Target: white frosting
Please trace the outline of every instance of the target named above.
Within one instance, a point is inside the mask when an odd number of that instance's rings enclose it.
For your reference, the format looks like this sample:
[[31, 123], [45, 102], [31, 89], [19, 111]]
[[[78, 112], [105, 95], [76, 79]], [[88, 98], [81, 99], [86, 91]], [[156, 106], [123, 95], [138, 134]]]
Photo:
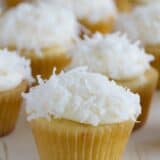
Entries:
[[[75, 13], [77, 17], [81, 19], [82, 18], [86, 18], [90, 21], [94, 23], [95, 22], [103, 20], [107, 20], [108, 18], [113, 17], [115, 18], [117, 16], [117, 12], [115, 4], [113, 0], [91, 0], [93, 1], [87, 0], [47, 0], [47, 2], [49, 2], [53, 5], [57, 4], [61, 6], [66, 7], [66, 6], [70, 8]], [[39, 0], [37, 1], [41, 1], [43, 0]]]
[[30, 61], [25, 59], [25, 58], [20, 57], [16, 52], [10, 52], [6, 50], [0, 50], [0, 91], [4, 91], [17, 87], [23, 80], [27, 80], [30, 84], [33, 82], [33, 79], [31, 75]]
[[73, 39], [77, 37], [79, 30], [79, 26], [75, 17], [73, 13], [67, 9], [65, 9], [61, 7], [51, 7], [47, 5], [41, 3], [37, 4], [31, 4], [23, 3], [5, 13], [1, 18], [0, 16], [0, 46], [2, 47], [15, 46], [19, 49], [26, 49], [31, 50], [40, 51], [40, 49], [49, 47], [54, 45], [67, 46], [70, 44]]
[[40, 85], [31, 89], [29, 93], [23, 95], [25, 102], [26, 109], [28, 116], [28, 120], [39, 118], [49, 118], [52, 116], [59, 119], [65, 119], [87, 124], [96, 125], [121, 122], [129, 120], [135, 120], [141, 111], [140, 103], [140, 99], [138, 95], [132, 93], [128, 90], [119, 86], [112, 81], [109, 81], [106, 77], [99, 74], [91, 73], [87, 72], [86, 68], [77, 68], [66, 73], [62, 73], [59, 75], [53, 75], [48, 81], [44, 82], [40, 79]]
[[86, 36], [85, 40], [80, 40], [75, 44], [73, 48], [69, 50], [69, 55], [71, 56], [72, 60], [71, 64], [65, 69], [68, 69], [73, 68], [79, 66], [88, 66], [89, 70], [93, 72], [97, 72], [106, 75], [110, 78], [116, 80], [123, 80], [135, 78], [143, 74], [146, 70], [150, 68], [150, 66], [149, 62], [153, 60], [153, 56], [146, 54], [143, 49], [140, 48], [137, 43], [132, 44], [127, 38], [125, 35], [121, 35], [118, 33], [116, 33], [108, 35], [102, 35], [98, 33], [91, 38], [87, 37]]
[[160, 42], [160, 5], [154, 4], [155, 5], [150, 5], [139, 7], [136, 8], [132, 13], [128, 14], [122, 14], [119, 18], [117, 24], [117, 30], [127, 33], [130, 38], [134, 40], [140, 40], [144, 45], [147, 44], [159, 44]]

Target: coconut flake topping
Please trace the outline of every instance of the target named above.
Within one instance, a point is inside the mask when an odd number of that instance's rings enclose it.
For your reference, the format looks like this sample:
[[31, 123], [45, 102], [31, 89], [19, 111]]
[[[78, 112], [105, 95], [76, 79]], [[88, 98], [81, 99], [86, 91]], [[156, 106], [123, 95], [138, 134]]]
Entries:
[[30, 61], [25, 59], [26, 58], [21, 57], [15, 52], [10, 52], [5, 49], [6, 50], [0, 50], [0, 91], [4, 91], [7, 90], [17, 87], [23, 80], [27, 80], [30, 85], [33, 81], [32, 75], [31, 74]]
[[120, 33], [116, 33], [107, 35], [103, 35], [98, 33], [91, 37], [92, 38], [86, 37], [85, 40], [80, 40], [75, 44], [73, 48], [69, 50], [69, 55], [71, 56], [72, 60], [71, 64], [65, 69], [67, 70], [75, 67], [82, 66], [88, 66], [89, 70], [93, 72], [97, 72], [105, 75], [112, 79], [117, 80], [123, 80], [132, 79], [144, 74], [144, 72], [150, 68], [150, 63], [153, 59], [153, 56], [149, 55], [144, 52], [144, 50], [139, 47], [138, 43], [131, 43], [126, 36], [127, 35], [121, 35]]
[[19, 49], [33, 50], [38, 51], [41, 49], [53, 46], [60, 46], [65, 47], [69, 45], [77, 36], [79, 31], [79, 26], [75, 17], [73, 13], [67, 9], [62, 8], [57, 6], [51, 7], [49, 5], [42, 3], [34, 4], [22, 3], [16, 7], [6, 12], [0, 18], [0, 46], [3, 47], [15, 47]]
[[160, 5], [158, 4], [150, 4], [152, 5], [148, 5], [135, 8], [130, 14], [121, 14], [118, 19], [117, 24], [117, 30], [127, 34], [131, 40], [140, 40], [142, 44], [146, 45], [147, 44], [159, 44], [160, 42]]
[[61, 73], [60, 75], [53, 75], [48, 81], [44, 81], [40, 80], [40, 85], [35, 87], [31, 89], [29, 93], [23, 95], [25, 102], [26, 109], [28, 116], [29, 121], [33, 119], [40, 118], [52, 118], [65, 119], [87, 124], [96, 125], [111, 123], [122, 122], [122, 121], [131, 120], [135, 121], [137, 117], [141, 112], [140, 101], [139, 95], [131, 93], [129, 90], [119, 86], [113, 81], [109, 81], [106, 77], [99, 74], [93, 73], [88, 72], [87, 69], [82, 67], [83, 68], [77, 68], [65, 73]]

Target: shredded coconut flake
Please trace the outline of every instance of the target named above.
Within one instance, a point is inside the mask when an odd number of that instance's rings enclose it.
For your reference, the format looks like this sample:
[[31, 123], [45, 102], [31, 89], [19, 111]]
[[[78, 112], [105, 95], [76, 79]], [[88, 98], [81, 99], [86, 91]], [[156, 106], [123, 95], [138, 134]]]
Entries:
[[160, 5], [158, 4], [152, 4], [150, 5], [149, 5], [138, 7], [131, 13], [129, 14], [121, 14], [118, 19], [117, 24], [117, 30], [118, 30], [124, 33], [127, 33], [130, 39], [131, 38], [133, 40], [140, 40], [142, 44], [146, 45], [147, 44], [159, 44], [160, 42]]
[[52, 117], [60, 119], [60, 118], [74, 121], [87, 124], [96, 125], [111, 123], [115, 123], [124, 121], [129, 120], [135, 120], [141, 111], [140, 103], [140, 99], [138, 95], [132, 93], [128, 90], [124, 88], [119, 86], [113, 81], [109, 81], [106, 77], [99, 74], [93, 73], [88, 72], [86, 68], [82, 67], [83, 68], [77, 68], [65, 73], [61, 73], [60, 75], [54, 75], [47, 81], [45, 81], [38, 86], [31, 89], [29, 93], [23, 95], [25, 102], [26, 109], [28, 116], [29, 121], [33, 119], [40, 118], [51, 118]]
[[125, 35], [121, 35], [120, 33], [116, 33], [108, 35], [103, 35], [98, 33], [91, 37], [92, 38], [87, 37], [83, 40], [79, 40], [73, 47], [73, 48], [69, 50], [69, 54], [72, 59], [72, 61], [70, 65], [65, 69], [67, 70], [76, 67], [86, 65], [84, 66], [88, 66], [90, 71], [95, 72], [97, 72], [106, 75], [110, 78], [116, 80], [123, 80], [135, 78], [143, 74], [144, 74], [144, 72], [150, 68], [150, 63], [153, 59], [153, 56], [146, 54], [143, 49], [140, 48], [138, 43], [134, 43], [132, 44]]
[[0, 91], [2, 91], [10, 89], [15, 87], [20, 84], [23, 80], [27, 80], [29, 83], [30, 85], [33, 81], [33, 79], [31, 74], [30, 61], [25, 59], [26, 58], [21, 57], [15, 52], [10, 52], [5, 49], [4, 50], [0, 50]]
[[67, 9], [62, 8], [57, 6], [51, 7], [48, 5], [43, 3], [35, 4], [23, 3], [3, 14], [0, 18], [0, 46], [2, 47], [6, 47], [10, 46], [12, 47], [16, 47], [19, 49], [33, 50], [38, 51], [44, 48], [50, 47], [54, 45], [65, 47], [72, 43], [73, 40], [77, 37], [79, 30], [79, 25], [73, 13]]

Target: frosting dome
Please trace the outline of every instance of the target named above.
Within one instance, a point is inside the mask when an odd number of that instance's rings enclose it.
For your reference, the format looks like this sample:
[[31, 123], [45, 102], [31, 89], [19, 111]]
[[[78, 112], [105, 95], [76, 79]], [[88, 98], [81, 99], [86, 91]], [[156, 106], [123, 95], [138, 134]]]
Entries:
[[141, 49], [137, 43], [132, 43], [128, 40], [126, 36], [118, 33], [116, 33], [108, 35], [103, 35], [98, 33], [91, 37], [92, 38], [87, 37], [83, 40], [79, 40], [73, 47], [73, 48], [69, 50], [69, 55], [71, 56], [72, 60], [71, 64], [66, 68], [67, 70], [78, 66], [84, 66], [82, 65], [88, 66], [89, 70], [93, 72], [97, 72], [106, 75], [110, 78], [116, 80], [123, 80], [135, 78], [143, 74], [146, 70], [150, 68], [150, 66], [149, 62], [153, 60], [153, 56], [149, 55], [144, 52], [144, 49]]
[[35, 50], [37, 53], [40, 49], [49, 47], [54, 45], [63, 46], [68, 46], [74, 38], [76, 38], [79, 31], [78, 24], [75, 17], [73, 13], [67, 9], [62, 8], [57, 6], [51, 7], [47, 5], [41, 3], [37, 4], [33, 4], [23, 3], [16, 7], [6, 12], [0, 18], [0, 46], [3, 47], [15, 47], [19, 49]]
[[29, 93], [23, 95], [25, 102], [26, 109], [28, 116], [28, 120], [39, 118], [49, 118], [52, 116], [55, 118], [60, 118], [74, 121], [87, 124], [95, 125], [120, 122], [128, 120], [135, 120], [141, 111], [140, 103], [140, 99], [138, 95], [132, 93], [128, 90], [119, 86], [113, 81], [109, 81], [106, 77], [99, 74], [92, 73], [88, 72], [86, 68], [77, 68], [71, 71], [57, 75], [53, 75], [49, 80], [44, 82], [40, 79], [40, 85], [35, 87], [31, 89]]
[[31, 75], [30, 62], [30, 61], [25, 59], [25, 58], [20, 57], [16, 52], [10, 52], [6, 50], [0, 50], [0, 91], [3, 91], [17, 87], [23, 80], [27, 80], [30, 83], [34, 82], [33, 81], [33, 79]]
[[134, 40], [140, 40], [144, 45], [147, 44], [159, 44], [160, 42], [160, 5], [154, 4], [150, 4], [152, 5], [149, 5], [138, 7], [131, 13], [129, 14], [124, 14], [120, 15], [120, 16], [117, 23], [117, 30], [127, 33], [130, 38]]

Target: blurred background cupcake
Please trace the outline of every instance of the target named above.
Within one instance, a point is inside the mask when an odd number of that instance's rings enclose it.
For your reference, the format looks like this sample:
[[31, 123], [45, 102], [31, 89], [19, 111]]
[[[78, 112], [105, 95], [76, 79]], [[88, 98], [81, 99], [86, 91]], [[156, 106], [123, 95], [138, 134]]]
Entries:
[[0, 137], [5, 135], [11, 132], [14, 128], [15, 127], [18, 116], [20, 109], [22, 99], [21, 94], [27, 90], [29, 86], [33, 81], [33, 79], [31, 75], [30, 62], [27, 60], [23, 58], [19, 57], [19, 55], [18, 54], [14, 52], [10, 52], [6, 50], [0, 50]]
[[150, 66], [150, 62], [154, 59], [153, 56], [146, 54], [143, 49], [140, 48], [137, 43], [133, 44], [129, 41], [125, 35], [120, 35], [118, 32], [113, 34], [106, 35], [96, 34], [90, 38], [86, 37], [85, 40], [81, 40], [76, 43], [73, 48], [69, 50], [69, 54], [71, 58], [71, 64], [65, 69], [68, 70], [75, 67], [87, 65], [90, 71], [100, 73], [106, 76], [115, 81], [119, 84], [130, 89], [134, 92], [140, 94], [141, 100], [142, 109], [142, 113], [138, 120], [141, 123], [137, 123], [135, 127], [137, 128], [143, 125], [146, 121], [148, 115], [153, 94], [156, 88], [157, 83], [158, 75], [157, 71]]
[[77, 68], [68, 72], [57, 75], [54, 74], [49, 80], [44, 82], [40, 80], [40, 85], [31, 89], [30, 92], [24, 95], [25, 104], [29, 122], [32, 128], [34, 136], [35, 137], [41, 160], [53, 160], [54, 158], [57, 160], [96, 160], [94, 159], [118, 160], [122, 158], [122, 155], [131, 132], [137, 117], [141, 113], [140, 100], [138, 95], [132, 93], [126, 89], [117, 85], [114, 81], [109, 81], [106, 77], [99, 74], [91, 73], [86, 70], [86, 68]]
[[[130, 14], [121, 14], [117, 22], [117, 30], [118, 30], [124, 33], [127, 33], [130, 39], [135, 40], [140, 40], [140, 42], [144, 47], [146, 51], [147, 52], [151, 54], [155, 57], [155, 59], [152, 64], [159, 72], [160, 74], [160, 5], [155, 4], [152, 4], [148, 5], [135, 8]], [[160, 87], [160, 80], [159, 78], [158, 87]]]
[[22, 56], [31, 59], [31, 63], [33, 75], [34, 76], [41, 74], [43, 78], [48, 78], [52, 73], [54, 67], [56, 67], [58, 73], [59, 72], [69, 63], [69, 59], [66, 53], [67, 49], [74, 43], [74, 39], [76, 39], [79, 33], [79, 25], [73, 13], [67, 9], [62, 8], [57, 6], [51, 7], [43, 3], [35, 4], [22, 3], [16, 7], [5, 12], [0, 18], [0, 48], [8, 48], [11, 50], [18, 50]]
[[[117, 16], [117, 11], [116, 6], [113, 0], [92, 0], [92, 2], [87, 0], [72, 0], [68, 1], [64, 0], [47, 0], [46, 3], [50, 3], [51, 6], [57, 5], [57, 4], [64, 7], [69, 7], [75, 14], [77, 18], [80, 22], [83, 25], [92, 32], [97, 32], [107, 33], [112, 32]], [[35, 2], [39, 2], [44, 0], [32, 0]]]

